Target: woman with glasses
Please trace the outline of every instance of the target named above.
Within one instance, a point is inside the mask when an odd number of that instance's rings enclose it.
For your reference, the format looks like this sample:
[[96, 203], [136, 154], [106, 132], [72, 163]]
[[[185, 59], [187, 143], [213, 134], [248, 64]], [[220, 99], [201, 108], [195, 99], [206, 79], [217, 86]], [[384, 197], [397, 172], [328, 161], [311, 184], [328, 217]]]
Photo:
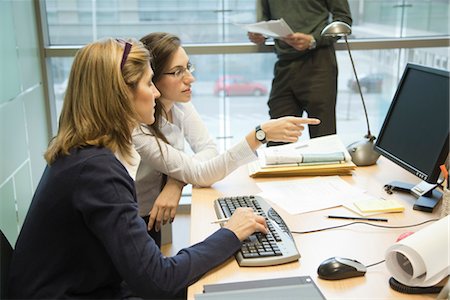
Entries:
[[132, 295], [147, 299], [152, 298], [183, 297], [187, 286], [199, 279], [202, 275], [231, 257], [240, 247], [242, 241], [255, 231], [266, 232], [264, 217], [255, 215], [251, 209], [242, 209], [235, 212], [227, 224], [202, 242], [179, 252], [175, 257], [164, 257], [154, 241], [147, 233], [147, 226], [139, 216], [133, 179], [139, 162], [139, 156], [132, 146], [132, 130], [140, 123], [153, 124], [155, 99], [161, 95], [152, 83], [153, 73], [149, 63], [150, 56], [148, 51], [140, 42], [107, 39], [86, 45], [78, 51], [73, 63], [56, 136], [51, 142], [45, 154], [48, 164], [37, 188], [14, 249], [10, 270], [7, 299], [62, 299], [66, 298], [103, 299], [123, 298]]
[[[148, 223], [149, 232], [156, 240], [160, 240], [159, 226], [173, 220], [184, 183], [188, 183], [198, 186], [208, 186], [221, 179], [240, 166], [256, 159], [255, 150], [267, 141], [295, 142], [302, 133], [304, 124], [318, 124], [320, 120], [289, 117], [269, 121], [250, 131], [244, 139], [224, 153], [219, 155], [217, 148], [195, 108], [191, 103], [192, 93], [191, 86], [195, 79], [192, 73], [194, 69], [178, 37], [168, 33], [151, 33], [141, 39], [154, 58], [151, 63], [154, 71], [154, 82], [161, 94], [155, 108], [155, 122], [151, 125], [142, 125], [133, 132], [133, 142], [142, 159], [137, 175], [136, 186], [140, 214]], [[186, 141], [194, 152], [192, 156], [185, 153], [184, 147]]]

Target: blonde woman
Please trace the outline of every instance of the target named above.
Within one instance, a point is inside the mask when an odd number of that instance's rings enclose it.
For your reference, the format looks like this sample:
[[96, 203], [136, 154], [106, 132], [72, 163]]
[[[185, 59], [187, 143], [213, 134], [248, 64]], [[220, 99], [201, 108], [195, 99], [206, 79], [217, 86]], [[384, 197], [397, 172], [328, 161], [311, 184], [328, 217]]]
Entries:
[[203, 242], [181, 251], [174, 257], [164, 257], [146, 230], [146, 225], [138, 215], [133, 176], [139, 163], [139, 155], [133, 150], [131, 133], [138, 123], [153, 124], [155, 99], [161, 95], [152, 83], [153, 73], [149, 63], [150, 54], [140, 42], [107, 39], [84, 46], [77, 54], [74, 60], [59, 122], [59, 130], [45, 154], [48, 165], [38, 186], [16, 244], [10, 269], [8, 298], [48, 298], [52, 299], [73, 298], [120, 298], [131, 295], [146, 298], [157, 298], [183, 296], [186, 287], [234, 254], [241, 246], [240, 242], [256, 231], [267, 233], [264, 218], [254, 215], [250, 209], [237, 210], [228, 223]]

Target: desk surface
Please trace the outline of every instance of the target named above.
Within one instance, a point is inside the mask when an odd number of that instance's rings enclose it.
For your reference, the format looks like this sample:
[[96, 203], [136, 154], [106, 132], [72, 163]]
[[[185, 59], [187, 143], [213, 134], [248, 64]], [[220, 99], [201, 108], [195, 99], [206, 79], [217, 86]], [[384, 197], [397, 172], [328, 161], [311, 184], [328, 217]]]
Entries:
[[[384, 263], [369, 268], [364, 277], [333, 281], [321, 280], [317, 275], [317, 268], [322, 261], [330, 257], [337, 256], [355, 259], [366, 265], [383, 260], [385, 256], [385, 250], [392, 245], [400, 234], [406, 231], [416, 231], [424, 226], [404, 229], [387, 229], [371, 227], [363, 225], [353, 225], [345, 228], [307, 234], [293, 234], [301, 256], [299, 261], [282, 265], [266, 267], [239, 267], [234, 258], [229, 259], [223, 264], [208, 273], [188, 289], [188, 299], [194, 299], [194, 295], [203, 291], [203, 285], [209, 284], [306, 275], [311, 276], [327, 299], [435, 299], [436, 295], [410, 295], [397, 292], [389, 287], [388, 281], [391, 276]], [[245, 165], [210, 188], [194, 189], [192, 199], [190, 240], [192, 244], [202, 241], [220, 226], [210, 223], [216, 219], [212, 201], [221, 196], [228, 196], [258, 194], [260, 191], [255, 182], [274, 180], [286, 180], [299, 178], [259, 179], [252, 179], [248, 175]], [[419, 179], [381, 156], [375, 166], [357, 168], [352, 175], [341, 176], [344, 180], [368, 191], [371, 195], [387, 197], [382, 186], [394, 180], [418, 183]], [[339, 214], [352, 215], [354, 214], [342, 207], [296, 215], [290, 215], [280, 208], [274, 205], [274, 207], [283, 218], [292, 231], [304, 231], [348, 223], [348, 221], [324, 218], [329, 214]], [[429, 219], [438, 217], [439, 207], [432, 214], [413, 210], [414, 196], [395, 192], [395, 197], [405, 205], [405, 211], [401, 213], [377, 215], [389, 219], [389, 223], [383, 223], [391, 226], [413, 224]]]

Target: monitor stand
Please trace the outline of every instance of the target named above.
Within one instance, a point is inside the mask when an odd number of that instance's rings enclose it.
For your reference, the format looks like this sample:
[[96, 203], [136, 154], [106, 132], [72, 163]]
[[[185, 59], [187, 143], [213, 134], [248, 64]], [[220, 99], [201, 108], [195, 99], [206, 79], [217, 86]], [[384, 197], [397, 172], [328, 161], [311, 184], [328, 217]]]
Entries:
[[416, 185], [398, 181], [394, 181], [384, 186], [385, 191], [389, 194], [393, 194], [393, 191], [407, 192], [415, 196], [417, 199], [414, 204], [413, 209], [426, 212], [432, 212], [442, 198], [443, 195], [440, 191], [436, 190], [437, 184], [430, 184], [424, 181], [423, 181]]

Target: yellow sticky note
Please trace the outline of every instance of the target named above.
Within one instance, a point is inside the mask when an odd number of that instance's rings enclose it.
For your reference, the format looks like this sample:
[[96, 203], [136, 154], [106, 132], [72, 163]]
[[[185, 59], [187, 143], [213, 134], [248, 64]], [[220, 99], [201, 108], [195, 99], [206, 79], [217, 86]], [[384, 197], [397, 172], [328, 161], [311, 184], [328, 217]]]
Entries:
[[404, 211], [404, 207], [399, 203], [396, 201], [392, 199], [388, 200], [380, 199], [371, 199], [369, 200], [362, 200], [354, 202], [354, 204], [360, 211], [365, 213], [376, 212], [400, 212]]

